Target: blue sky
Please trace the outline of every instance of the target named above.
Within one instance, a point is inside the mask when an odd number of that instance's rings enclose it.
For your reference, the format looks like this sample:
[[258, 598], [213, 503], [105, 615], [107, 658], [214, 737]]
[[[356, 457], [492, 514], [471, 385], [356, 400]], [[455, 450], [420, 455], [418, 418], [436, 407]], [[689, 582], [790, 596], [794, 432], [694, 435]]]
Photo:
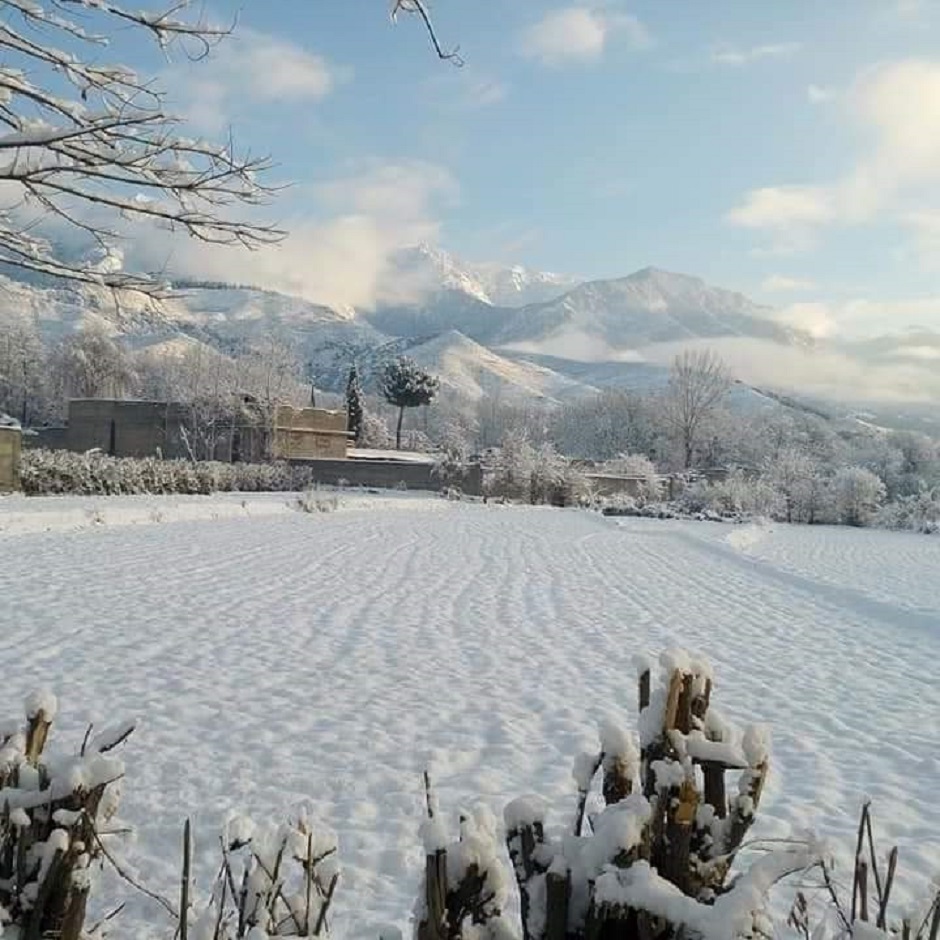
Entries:
[[459, 45], [466, 64], [459, 70], [434, 58], [417, 20], [406, 18], [392, 28], [385, 0], [256, 0], [239, 4], [218, 1], [212, 7], [215, 17], [239, 16], [237, 34], [206, 63], [160, 65], [175, 107], [203, 134], [226, 134], [278, 161], [277, 176], [295, 184], [270, 211], [295, 234], [274, 256], [249, 260], [189, 253], [186, 262], [222, 274], [233, 269], [335, 303], [369, 304], [380, 293], [385, 260], [396, 245], [424, 239], [473, 260], [493, 260], [593, 277], [616, 277], [650, 264], [697, 275], [781, 308], [784, 316], [819, 333], [865, 333], [917, 323], [940, 326], [940, 1], [930, 0], [649, 0], [572, 3], [535, 0], [436, 0], [431, 9], [443, 44]]

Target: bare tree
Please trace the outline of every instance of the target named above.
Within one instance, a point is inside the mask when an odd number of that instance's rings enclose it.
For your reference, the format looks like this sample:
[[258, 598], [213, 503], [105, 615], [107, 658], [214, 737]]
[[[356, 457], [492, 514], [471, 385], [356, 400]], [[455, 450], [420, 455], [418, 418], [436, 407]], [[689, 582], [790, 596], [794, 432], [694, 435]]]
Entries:
[[696, 449], [705, 424], [716, 412], [731, 387], [731, 378], [725, 365], [715, 353], [707, 351], [686, 351], [676, 357], [673, 364], [665, 401], [665, 413], [669, 426], [680, 444], [684, 468], [692, 467]]

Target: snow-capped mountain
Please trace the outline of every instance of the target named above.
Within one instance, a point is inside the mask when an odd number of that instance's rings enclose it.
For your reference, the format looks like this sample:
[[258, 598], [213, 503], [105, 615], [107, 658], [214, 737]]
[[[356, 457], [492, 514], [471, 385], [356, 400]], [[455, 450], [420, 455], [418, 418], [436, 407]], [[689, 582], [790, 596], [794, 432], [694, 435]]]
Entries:
[[496, 344], [522, 348], [558, 355], [566, 355], [566, 349], [590, 347], [616, 358], [654, 344], [729, 337], [740, 337], [789, 344], [808, 342], [804, 335], [773, 322], [773, 309], [758, 305], [741, 294], [710, 286], [698, 278], [647, 267], [625, 278], [589, 282], [579, 285], [555, 300], [521, 309], [509, 317], [493, 338]]
[[443, 250], [423, 244], [398, 251], [393, 258], [394, 275], [404, 281], [415, 285], [430, 294], [446, 291], [460, 292], [490, 306], [519, 307], [553, 299], [579, 283], [579, 279], [566, 275], [530, 270], [518, 265], [508, 267], [493, 263], [467, 263]]
[[[931, 403], [940, 398], [936, 364], [940, 356], [940, 336], [920, 329], [864, 342], [812, 341], [809, 336], [778, 324], [773, 309], [756, 304], [741, 294], [711, 286], [698, 278], [648, 267], [624, 278], [586, 282], [493, 265], [465, 265], [444, 252], [421, 246], [398, 255], [401, 295], [419, 298], [370, 311], [338, 310], [306, 299], [255, 287], [193, 282], [178, 282], [179, 295], [160, 305], [131, 298], [116, 309], [109, 293], [85, 286], [57, 286], [0, 276], [0, 313], [29, 318], [53, 339], [87, 319], [103, 321], [134, 349], [180, 354], [193, 341], [227, 353], [274, 332], [293, 342], [306, 370], [322, 390], [342, 390], [351, 365], [357, 363], [366, 384], [392, 356], [409, 354], [437, 375], [450, 395], [472, 402], [487, 394], [553, 402], [607, 388], [651, 389], [664, 384], [673, 355], [688, 346], [716, 348], [738, 378], [752, 386], [831, 401]], [[907, 426], [918, 426], [926, 419], [905, 405]], [[520, 305], [516, 303], [548, 291], [550, 298]]]

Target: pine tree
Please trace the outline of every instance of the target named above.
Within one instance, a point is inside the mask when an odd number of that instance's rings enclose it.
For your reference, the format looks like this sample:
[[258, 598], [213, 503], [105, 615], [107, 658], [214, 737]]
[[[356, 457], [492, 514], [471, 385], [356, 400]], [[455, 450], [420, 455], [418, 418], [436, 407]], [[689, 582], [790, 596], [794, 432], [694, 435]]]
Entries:
[[384, 397], [391, 404], [399, 408], [396, 436], [396, 448], [401, 449], [401, 437], [404, 412], [406, 408], [418, 407], [430, 404], [437, 392], [439, 385], [439, 380], [423, 370], [411, 359], [403, 357], [388, 364], [383, 375], [381, 388]]
[[363, 405], [363, 393], [356, 366], [353, 366], [350, 371], [347, 384], [346, 393], [347, 427], [348, 431], [356, 445], [361, 444], [364, 412]]

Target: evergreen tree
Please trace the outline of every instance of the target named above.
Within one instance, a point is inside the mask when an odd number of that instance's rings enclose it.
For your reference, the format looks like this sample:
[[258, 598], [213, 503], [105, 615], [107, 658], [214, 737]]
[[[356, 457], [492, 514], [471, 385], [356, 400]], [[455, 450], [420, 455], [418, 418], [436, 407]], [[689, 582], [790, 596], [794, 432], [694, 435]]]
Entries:
[[364, 412], [363, 405], [363, 393], [356, 366], [353, 366], [350, 371], [347, 384], [346, 393], [347, 427], [348, 431], [356, 445], [361, 444]]
[[439, 386], [439, 380], [423, 370], [411, 359], [403, 357], [386, 365], [381, 384], [382, 394], [389, 403], [399, 408], [396, 436], [396, 448], [400, 450], [403, 418], [405, 409], [427, 405], [434, 399]]

